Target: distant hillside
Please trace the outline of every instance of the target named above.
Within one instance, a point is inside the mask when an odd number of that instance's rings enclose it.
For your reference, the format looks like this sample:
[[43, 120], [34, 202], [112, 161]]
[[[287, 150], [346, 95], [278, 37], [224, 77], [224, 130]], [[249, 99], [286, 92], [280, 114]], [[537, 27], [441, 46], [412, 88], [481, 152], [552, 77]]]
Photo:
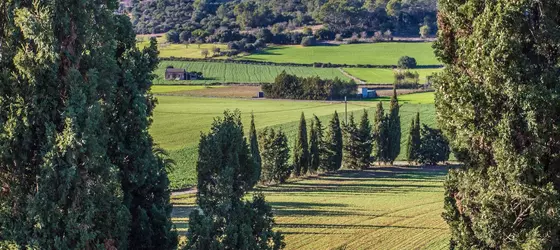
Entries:
[[140, 34], [163, 33], [173, 30], [179, 33], [183, 32], [186, 37], [206, 41], [224, 40], [223, 36], [234, 36], [243, 30], [268, 27], [275, 33], [283, 32], [309, 25], [324, 24], [327, 30], [333, 34], [340, 34], [347, 37], [364, 32], [371, 36], [378, 31], [382, 33], [390, 31], [392, 35], [405, 36], [419, 36], [421, 25], [426, 27], [427, 35], [437, 32], [436, 17], [436, 0], [251, 0], [247, 1], [235, 0], [123, 0], [123, 4], [129, 6], [126, 11], [131, 14], [136, 31]]

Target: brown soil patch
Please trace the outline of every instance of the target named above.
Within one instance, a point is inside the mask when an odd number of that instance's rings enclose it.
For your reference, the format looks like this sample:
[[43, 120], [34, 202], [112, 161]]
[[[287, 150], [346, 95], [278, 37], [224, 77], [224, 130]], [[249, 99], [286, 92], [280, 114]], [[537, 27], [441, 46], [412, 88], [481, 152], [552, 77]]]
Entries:
[[191, 96], [202, 97], [218, 97], [241, 98], [250, 98], [257, 97], [258, 92], [262, 90], [260, 86], [247, 86], [239, 85], [237, 86], [231, 86], [216, 88], [208, 88], [196, 90], [191, 90], [171, 93], [171, 95]]

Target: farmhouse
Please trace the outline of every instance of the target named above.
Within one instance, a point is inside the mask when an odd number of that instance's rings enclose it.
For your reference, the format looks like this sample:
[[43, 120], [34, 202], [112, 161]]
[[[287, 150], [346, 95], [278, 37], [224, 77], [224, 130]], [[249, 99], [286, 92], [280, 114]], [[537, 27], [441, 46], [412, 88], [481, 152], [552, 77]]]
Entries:
[[165, 74], [165, 79], [168, 80], [197, 80], [202, 78], [202, 73], [200, 72], [188, 72], [184, 69], [177, 69], [172, 66], [168, 66], [166, 69]]
[[361, 94], [362, 98], [366, 99], [369, 98], [373, 98], [377, 97], [377, 92], [376, 90], [365, 87], [362, 87], [361, 90]]
[[167, 67], [165, 73], [165, 79], [168, 80], [187, 80], [187, 71], [184, 69], [178, 69], [171, 67]]

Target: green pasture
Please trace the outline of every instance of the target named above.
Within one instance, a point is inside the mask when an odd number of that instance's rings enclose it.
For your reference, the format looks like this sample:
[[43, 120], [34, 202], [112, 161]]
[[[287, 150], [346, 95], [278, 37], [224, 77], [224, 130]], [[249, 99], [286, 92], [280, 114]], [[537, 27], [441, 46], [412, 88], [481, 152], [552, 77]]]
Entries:
[[[325, 79], [333, 79], [337, 77], [343, 79], [348, 79], [339, 69], [333, 68], [292, 67], [288, 66], [280, 66], [258, 65], [220, 62], [193, 62], [171, 61], [162, 61], [156, 71], [158, 77], [155, 81], [156, 84], [199, 84], [222, 83], [268, 83], [273, 82], [276, 77], [283, 71], [292, 74], [304, 77], [313, 76], [318, 76]], [[164, 80], [165, 70], [168, 66], [185, 69], [190, 72], [203, 72], [204, 80], [184, 81], [168, 81]]]
[[[310, 119], [314, 113], [326, 124], [335, 110], [339, 112], [342, 122], [345, 118], [344, 111], [344, 104], [340, 102], [304, 101], [278, 100], [261, 100], [210, 98], [202, 98], [179, 96], [158, 96], [159, 103], [154, 112], [154, 120], [151, 131], [156, 143], [169, 152], [171, 157], [176, 163], [175, 169], [170, 173], [171, 188], [176, 189], [190, 187], [196, 184], [195, 164], [197, 157], [197, 147], [201, 132], [207, 132], [214, 118], [222, 115], [225, 109], [239, 109], [242, 113], [242, 118], [248, 132], [251, 111], [255, 116], [257, 129], [268, 127], [282, 128], [287, 134], [290, 140], [294, 139], [301, 112], [305, 112], [306, 118]], [[402, 103], [401, 116], [403, 136], [401, 143], [402, 150], [399, 159], [404, 159], [405, 155], [406, 138], [411, 120], [415, 115], [417, 111], [421, 113], [422, 122], [431, 125], [435, 125], [435, 109], [429, 93], [401, 96]], [[355, 112], [358, 120], [363, 109], [367, 109], [372, 120], [377, 102], [371, 101], [369, 102], [348, 102], [348, 112]], [[385, 102], [383, 107], [388, 108], [390, 103]], [[388, 99], [379, 99], [386, 102]], [[289, 145], [293, 144], [292, 140]]]
[[[351, 75], [360, 79], [368, 83], [375, 84], [394, 84], [394, 77], [395, 69], [365, 68], [344, 68], [344, 70]], [[430, 68], [428, 69], [411, 69], [410, 72], [418, 72], [420, 77], [420, 83], [423, 84], [427, 82], [427, 77], [433, 74], [441, 71], [441, 69], [435, 68]]]
[[[170, 44], [166, 42], [164, 37], [159, 37], [156, 39], [158, 42], [158, 49], [160, 53], [159, 56], [162, 57], [196, 58], [203, 58], [205, 57], [201, 54], [202, 50], [207, 49], [209, 52], [209, 57], [213, 56], [212, 50], [214, 47], [218, 47], [223, 51], [227, 50], [227, 45], [221, 44], [201, 44], [200, 46], [196, 44], [188, 44], [190, 45], [182, 44]], [[139, 37], [137, 43], [138, 48], [143, 48], [149, 45], [149, 38], [146, 37], [142, 38]]]
[[[334, 174], [328, 174], [275, 186], [258, 188], [257, 191], [264, 193], [268, 204], [272, 206], [276, 223], [275, 230], [281, 231], [285, 235], [286, 250], [343, 249], [449, 249], [449, 230], [442, 218], [444, 189], [443, 184], [447, 171], [446, 167], [417, 168], [413, 167], [377, 167], [363, 171], [342, 170]], [[171, 197], [174, 204], [173, 220], [179, 231], [183, 236], [188, 227], [188, 215], [196, 205], [194, 194]]]
[[433, 52], [432, 43], [405, 43], [391, 42], [389, 43], [378, 43], [360, 44], [340, 45], [318, 46], [307, 47], [297, 46], [272, 46], [260, 52], [241, 58], [248, 60], [262, 61], [284, 63], [316, 63], [314, 62], [341, 64], [353, 64], [396, 65], [400, 57], [405, 56], [414, 57], [417, 61], [418, 65], [440, 65]]

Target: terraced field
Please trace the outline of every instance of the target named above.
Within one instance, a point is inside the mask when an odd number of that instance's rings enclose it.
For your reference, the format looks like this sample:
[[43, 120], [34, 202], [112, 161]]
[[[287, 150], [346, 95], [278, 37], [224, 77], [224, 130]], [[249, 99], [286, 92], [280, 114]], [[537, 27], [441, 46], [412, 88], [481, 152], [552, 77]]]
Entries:
[[[330, 79], [339, 78], [349, 80], [338, 69], [334, 68], [291, 67], [285, 66], [279, 66], [257, 65], [231, 63], [211, 62], [189, 62], [167, 61], [162, 61], [156, 72], [159, 78], [155, 80], [156, 84], [200, 84], [223, 83], [268, 83], [273, 82], [276, 77], [283, 71], [292, 74], [304, 77], [313, 76], [319, 76], [325, 79]], [[182, 68], [188, 71], [202, 72], [204, 76], [205, 80], [185, 81], [168, 81], [164, 80], [165, 70], [167, 66], [172, 66], [176, 68]]]
[[[344, 70], [351, 75], [358, 78], [363, 81], [373, 84], [390, 84], [394, 83], [394, 69], [364, 68], [344, 68]], [[441, 71], [441, 69], [411, 69], [410, 72], [418, 72], [420, 76], [420, 83], [423, 84], [427, 82], [427, 77], [433, 74]]]
[[[269, 126], [283, 129], [291, 140], [295, 139], [296, 130], [301, 112], [305, 112], [307, 118], [310, 119], [314, 113], [326, 124], [336, 109], [344, 121], [344, 104], [339, 102], [298, 101], [284, 100], [262, 100], [188, 97], [184, 96], [158, 96], [159, 104], [154, 113], [154, 122], [150, 131], [158, 145], [169, 151], [171, 157], [177, 164], [175, 168], [170, 174], [171, 188], [176, 189], [190, 187], [196, 184], [195, 164], [197, 157], [197, 147], [201, 132], [207, 132], [214, 118], [221, 115], [225, 109], [239, 109], [242, 113], [242, 117], [246, 130], [249, 130], [250, 112], [255, 113], [257, 129], [262, 129]], [[431, 125], [435, 125], [435, 111], [433, 103], [433, 93], [421, 93], [423, 94], [404, 95], [400, 97], [403, 105], [400, 111], [403, 137], [401, 143], [401, 154], [398, 159], [404, 159], [405, 155], [406, 138], [411, 120], [415, 115], [417, 111], [421, 113], [421, 122]], [[371, 120], [377, 104], [374, 100], [370, 102], [348, 102], [348, 112], [357, 112], [356, 116], [360, 115], [363, 109], [368, 110]], [[382, 97], [381, 101], [389, 101]], [[383, 107], [388, 108], [388, 102]], [[292, 140], [288, 145], [293, 145]]]
[[272, 46], [258, 53], [244, 57], [241, 59], [260, 61], [287, 63], [314, 63], [316, 62], [342, 64], [362, 64], [385, 65], [396, 65], [400, 57], [405, 56], [414, 57], [417, 61], [418, 65], [439, 65], [440, 63], [435, 56], [432, 47], [432, 43], [401, 43], [392, 42], [388, 43], [382, 43], [360, 44], [304, 47], [300, 46]]
[[[421, 168], [407, 167], [380, 167], [361, 171], [344, 170], [334, 174], [330, 174], [272, 187], [259, 188], [257, 191], [264, 193], [267, 201], [273, 208], [277, 225], [275, 229], [283, 232], [287, 244], [286, 249], [436, 249], [448, 249], [449, 229], [441, 217], [443, 210], [443, 190], [442, 183], [448, 168], [442, 167]], [[195, 206], [194, 195], [173, 196], [174, 209], [173, 216], [177, 227], [183, 235], [188, 225], [188, 215]]]

